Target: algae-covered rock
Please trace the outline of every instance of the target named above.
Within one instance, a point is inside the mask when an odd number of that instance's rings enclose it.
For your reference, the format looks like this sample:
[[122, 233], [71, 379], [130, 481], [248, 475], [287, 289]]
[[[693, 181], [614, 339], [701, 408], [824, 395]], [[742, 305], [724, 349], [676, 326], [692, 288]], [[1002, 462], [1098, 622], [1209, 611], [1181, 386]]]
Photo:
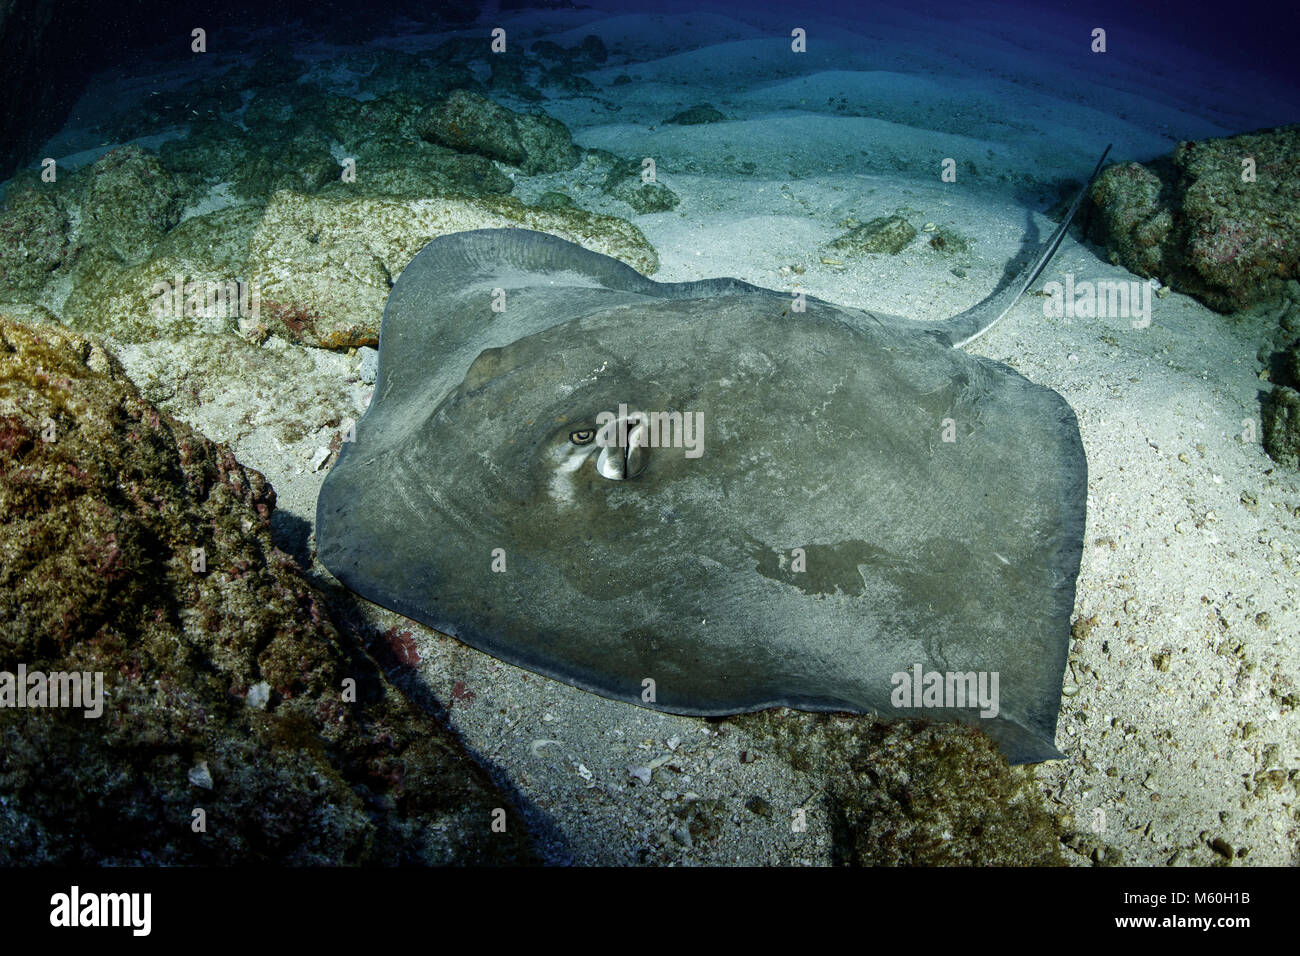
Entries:
[[608, 158], [612, 160], [609, 170], [601, 184], [602, 191], [613, 198], [626, 202], [639, 214], [668, 211], [676, 207], [681, 200], [671, 189], [658, 182], [646, 182], [641, 179], [642, 167], [638, 161], [621, 159], [601, 151], [590, 151], [587, 156], [598, 163]]
[[535, 205], [539, 208], [552, 210], [577, 208], [577, 203], [568, 195], [558, 191], [550, 190], [543, 193], [537, 198]]
[[355, 639], [340, 633], [296, 563], [272, 544], [269, 528], [275, 493], [259, 473], [241, 466], [229, 451], [152, 407], [125, 377], [119, 364], [97, 343], [56, 327], [32, 328], [0, 320], [0, 653], [11, 675], [21, 663], [28, 672], [27, 700], [39, 702], [32, 673], [85, 673], [87, 691], [102, 679], [102, 695], [68, 699], [63, 707], [0, 708], [0, 864], [219, 864], [498, 863], [528, 860], [524, 832], [512, 816], [504, 833], [492, 833], [493, 810], [510, 806], [448, 732], [392, 689]]
[[600, 91], [596, 85], [581, 75], [572, 74], [566, 69], [557, 68], [545, 71], [539, 79], [543, 84], [556, 88], [565, 93], [580, 96], [596, 97]]
[[498, 196], [510, 193], [515, 184], [495, 163], [480, 156], [458, 153], [453, 150], [422, 142], [390, 148], [378, 143], [362, 143], [355, 160], [355, 179], [346, 182], [336, 177], [320, 190], [321, 195], [420, 198], [443, 195], [458, 196]]
[[[342, 63], [352, 70], [362, 74], [358, 82], [360, 92], [385, 95], [396, 91], [432, 99], [446, 95], [454, 89], [476, 86], [474, 75], [463, 62], [444, 61], [436, 56], [413, 54], [387, 49], [374, 49], [348, 54], [341, 58]], [[487, 42], [479, 43], [480, 49], [486, 54]]]
[[1169, 157], [1144, 165], [1129, 163], [1106, 168], [1090, 192], [1096, 210], [1091, 234], [1106, 246], [1113, 259], [1139, 275], [1157, 276], [1176, 289], [1194, 296], [1221, 312], [1239, 310], [1277, 294], [1286, 280], [1300, 276], [1300, 126], [1288, 126], [1225, 138], [1180, 143]]
[[17, 323], [32, 325], [38, 325], [51, 324], [59, 322], [59, 318], [47, 308], [37, 304], [16, 302], [12, 303], [6, 303], [0, 302], [0, 322]]
[[492, 159], [472, 153], [465, 153], [421, 139], [419, 132], [426, 107], [425, 99], [401, 92], [389, 92], [359, 105], [352, 125], [336, 134], [346, 156], [354, 161], [354, 178], [347, 182], [336, 176], [324, 189], [328, 191], [355, 196], [427, 196], [443, 194], [481, 195], [503, 195], [512, 191], [514, 182]]
[[674, 191], [659, 183], [636, 183], [630, 180], [625, 179], [609, 191], [610, 195], [626, 202], [639, 214], [662, 212], [674, 209], [681, 200]]
[[850, 255], [877, 254], [898, 254], [918, 235], [916, 229], [902, 217], [896, 216], [878, 217], [858, 226], [829, 244], [829, 249]]
[[490, 59], [490, 75], [486, 84], [491, 90], [531, 101], [540, 101], [544, 99], [543, 94], [532, 84], [529, 73], [533, 71], [533, 65], [514, 57], [495, 56]]
[[726, 116], [709, 104], [699, 104], [677, 113], [663, 121], [664, 124], [684, 125], [700, 125], [725, 121]]
[[76, 330], [110, 336], [118, 342], [137, 343], [162, 338], [175, 338], [204, 332], [235, 331], [242, 318], [257, 319], [258, 295], [245, 270], [249, 244], [262, 215], [262, 206], [250, 205], [229, 208], [189, 219], [163, 238], [146, 262], [125, 266], [97, 246], [85, 251], [70, 272], [75, 284], [63, 307], [63, 321]]
[[340, 167], [324, 141], [305, 135], [291, 140], [277, 142], [268, 148], [246, 150], [233, 178], [232, 192], [239, 197], [261, 199], [280, 189], [291, 189], [303, 192], [314, 192], [340, 176]]
[[544, 209], [528, 207], [512, 199], [442, 197], [422, 199], [354, 198], [279, 192], [272, 199], [250, 245], [249, 274], [261, 290], [261, 312], [269, 327], [308, 344], [337, 349], [377, 344], [382, 311], [391, 285], [419, 250], [436, 236], [469, 229], [518, 227], [548, 232], [617, 258], [648, 274], [658, 270], [658, 258], [640, 230], [623, 220], [575, 209]]
[[1264, 400], [1262, 411], [1263, 441], [1266, 452], [1278, 463], [1293, 468], [1300, 468], [1300, 391], [1284, 385], [1277, 385]]
[[883, 721], [872, 718], [810, 714], [782, 709], [734, 718], [803, 773], [819, 772], [825, 776], [825, 809], [830, 818], [837, 862], [855, 865], [1061, 865], [1059, 824], [1033, 787], [1031, 769], [1009, 767], [989, 736], [959, 724], [919, 721]]
[[186, 193], [193, 194], [212, 183], [233, 181], [251, 147], [248, 134], [238, 126], [220, 119], [192, 123], [188, 136], [168, 140], [159, 146], [159, 157], [164, 166], [176, 176]]
[[135, 145], [128, 145], [109, 151], [93, 165], [81, 207], [80, 245], [102, 245], [128, 264], [142, 261], [167, 231], [178, 222], [183, 203], [181, 185], [153, 154]]
[[1155, 170], [1160, 169], [1167, 179], [1173, 171], [1168, 163], [1153, 164], [1151, 168], [1135, 162], [1107, 166], [1098, 177], [1090, 194], [1092, 202], [1098, 207], [1097, 227], [1106, 246], [1117, 253], [1126, 268], [1140, 275], [1166, 277], [1168, 273], [1163, 260], [1174, 222], [1172, 210], [1169, 206], [1165, 181]]
[[608, 58], [608, 51], [602, 39], [595, 35], [587, 35], [577, 46], [565, 48], [551, 40], [540, 40], [533, 43], [529, 49], [534, 56], [550, 62], [563, 64], [568, 71], [590, 70], [606, 62]]
[[52, 185], [33, 182], [18, 188], [10, 187], [0, 210], [0, 301], [29, 298], [39, 293], [49, 280], [51, 273], [69, 259], [73, 252], [69, 236], [69, 218]]
[[421, 132], [425, 139], [464, 152], [476, 153], [521, 168], [527, 175], [573, 169], [582, 154], [573, 144], [570, 133], [563, 123], [544, 114], [516, 113], [478, 94], [465, 90], [457, 90], [428, 110], [423, 120]]
[[364, 104], [352, 98], [330, 94], [306, 83], [260, 89], [249, 103], [241, 119], [246, 129], [220, 119], [195, 121], [188, 136], [165, 142], [160, 148], [161, 161], [184, 183], [187, 192], [196, 193], [200, 187], [219, 182], [230, 183], [233, 194], [246, 199], [263, 199], [278, 189], [291, 188], [300, 191], [315, 191], [340, 176], [340, 168], [329, 147], [332, 141], [350, 142], [373, 131]]

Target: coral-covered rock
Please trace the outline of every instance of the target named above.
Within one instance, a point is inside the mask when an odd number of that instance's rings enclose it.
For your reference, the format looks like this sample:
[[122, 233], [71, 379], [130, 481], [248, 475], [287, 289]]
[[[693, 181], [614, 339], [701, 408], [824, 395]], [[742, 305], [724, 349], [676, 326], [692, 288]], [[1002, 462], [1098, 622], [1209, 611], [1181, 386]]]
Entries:
[[22, 299], [38, 294], [49, 280], [50, 274], [72, 255], [69, 233], [69, 217], [53, 186], [32, 181], [21, 186], [11, 185], [0, 211], [0, 301]]
[[[230, 452], [148, 404], [101, 345], [56, 327], [28, 327], [0, 320], [0, 655], [10, 675], [25, 666], [33, 699], [32, 672], [102, 674], [101, 714], [93, 717], [94, 696], [63, 707], [0, 708], [0, 863], [201, 864], [499, 863], [529, 859], [525, 836], [503, 797], [442, 726], [398, 694], [358, 644], [333, 626], [321, 598], [292, 559], [274, 547], [268, 530], [275, 494], [260, 473], [240, 465]], [[492, 832], [494, 809], [507, 809], [506, 833]]]
[[383, 308], [391, 285], [419, 250], [436, 236], [469, 229], [522, 227], [551, 233], [626, 262], [646, 274], [658, 270], [657, 256], [639, 229], [623, 220], [575, 209], [538, 209], [508, 198], [429, 198], [425, 199], [337, 198], [335, 194], [311, 196], [284, 191], [274, 195], [250, 244], [249, 273], [261, 290], [261, 310], [269, 328], [311, 345], [335, 349], [376, 345]]
[[144, 263], [125, 265], [97, 246], [85, 251], [70, 272], [75, 286], [63, 305], [63, 321], [76, 330], [111, 336], [117, 342], [135, 343], [215, 331], [234, 331], [243, 319], [257, 320], [258, 296], [248, 281], [245, 268], [249, 242], [263, 214], [260, 205], [231, 207], [189, 219], [167, 234]]
[[167, 231], [178, 223], [183, 203], [181, 186], [155, 155], [135, 145], [129, 145], [112, 150], [99, 159], [92, 168], [81, 207], [80, 246], [101, 245], [128, 264], [142, 262]]
[[574, 146], [568, 129], [558, 120], [544, 114], [516, 113], [478, 94], [465, 90], [455, 90], [444, 100], [429, 108], [422, 121], [421, 133], [425, 139], [464, 152], [476, 153], [520, 168], [528, 175], [572, 169], [580, 159], [580, 151]]
[[663, 120], [663, 124], [682, 125], [698, 125], [714, 123], [725, 121], [725, 115], [709, 104], [698, 104], [675, 114]]
[[977, 730], [957, 724], [921, 721], [883, 721], [869, 717], [835, 716], [776, 710], [732, 719], [762, 738], [798, 772], [820, 771], [826, 776], [825, 811], [830, 815], [837, 862], [856, 865], [1060, 865], [1060, 822], [1047, 810], [1032, 784], [1031, 769], [1009, 767], [990, 738]]
[[858, 226], [829, 244], [830, 250], [850, 255], [879, 254], [898, 254], [918, 235], [916, 229], [901, 216], [876, 217], [864, 224]]
[[1225, 138], [1180, 143], [1169, 157], [1143, 166], [1136, 163], [1119, 164], [1102, 171], [1090, 194], [1097, 211], [1092, 220], [1094, 237], [1106, 245], [1113, 259], [1139, 275], [1157, 276], [1176, 289], [1193, 295], [1219, 311], [1236, 311], [1276, 295], [1287, 280], [1300, 276], [1300, 126], [1288, 126]]
[[1300, 391], [1284, 385], [1274, 387], [1264, 401], [1262, 410], [1263, 440], [1265, 449], [1272, 458], [1280, 464], [1293, 468], [1300, 468]]
[[[638, 160], [615, 159], [601, 185], [602, 191], [614, 198], [627, 203], [639, 214], [667, 211], [676, 207], [681, 200], [671, 189], [658, 182], [646, 182], [641, 179], [642, 167]], [[603, 150], [595, 158], [602, 159]]]
[[281, 189], [291, 189], [303, 192], [314, 192], [340, 176], [340, 166], [323, 140], [309, 136], [301, 136], [293, 139], [276, 141], [267, 148], [246, 150], [240, 163], [233, 173], [232, 192], [241, 198], [262, 199]]

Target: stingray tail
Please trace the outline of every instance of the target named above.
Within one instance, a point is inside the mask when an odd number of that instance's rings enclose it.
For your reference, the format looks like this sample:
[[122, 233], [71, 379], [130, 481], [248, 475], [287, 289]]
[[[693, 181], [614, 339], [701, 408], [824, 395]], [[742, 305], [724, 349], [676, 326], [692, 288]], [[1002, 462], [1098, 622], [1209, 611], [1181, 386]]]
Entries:
[[954, 346], [962, 346], [977, 338], [998, 322], [1041, 275], [1060, 246], [1077, 211], [1100, 171], [1111, 148], [1108, 144], [1087, 182], [1076, 196], [1066, 216], [1049, 240], [1042, 246], [1033, 264], [1016, 277], [1008, 287], [983, 301], [969, 310], [956, 316], [942, 327]]

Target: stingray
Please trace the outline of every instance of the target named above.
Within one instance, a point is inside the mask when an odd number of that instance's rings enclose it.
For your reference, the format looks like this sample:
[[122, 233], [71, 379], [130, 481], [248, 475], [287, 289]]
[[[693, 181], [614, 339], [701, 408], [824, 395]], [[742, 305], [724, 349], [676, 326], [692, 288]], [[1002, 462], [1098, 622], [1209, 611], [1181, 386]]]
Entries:
[[679, 714], [716, 716], [776, 707], [962, 721], [987, 731], [1012, 763], [1058, 758], [1054, 740], [1085, 523], [1086, 461], [1074, 412], [1060, 395], [961, 347], [998, 321], [1047, 266], [1080, 203], [1083, 192], [1028, 269], [978, 306], [948, 321], [926, 323], [765, 289], [731, 278], [660, 284], [616, 260], [549, 235], [520, 229], [476, 230], [435, 238], [402, 271], [383, 312], [375, 396], [319, 492], [316, 532], [319, 560], [340, 582], [361, 596], [513, 664], [607, 697]]

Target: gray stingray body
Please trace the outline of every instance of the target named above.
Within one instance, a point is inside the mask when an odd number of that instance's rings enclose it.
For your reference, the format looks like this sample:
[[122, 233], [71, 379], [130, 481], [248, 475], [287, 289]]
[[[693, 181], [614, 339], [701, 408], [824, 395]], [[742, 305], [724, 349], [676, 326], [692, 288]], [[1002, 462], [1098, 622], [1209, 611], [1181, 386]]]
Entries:
[[[393, 288], [383, 318], [376, 396], [320, 491], [317, 521], [318, 558], [342, 583], [363, 596], [508, 661], [605, 696], [678, 713], [714, 716], [774, 706], [961, 720], [987, 729], [1013, 763], [1058, 757], [1053, 743], [1085, 522], [1086, 462], [1074, 414], [1063, 398], [1003, 365], [951, 346], [981, 325], [937, 327], [808, 299], [803, 313], [791, 310], [792, 297], [727, 279], [675, 284], [653, 282], [614, 260], [548, 235], [519, 230], [484, 230], [437, 238], [416, 256]], [[620, 406], [703, 424], [694, 447], [647, 447], [637, 476], [611, 481], [596, 467], [603, 443], [589, 440]], [[951, 693], [965, 676], [931, 695], [914, 695], [926, 672], [998, 676], [997, 715]]]

